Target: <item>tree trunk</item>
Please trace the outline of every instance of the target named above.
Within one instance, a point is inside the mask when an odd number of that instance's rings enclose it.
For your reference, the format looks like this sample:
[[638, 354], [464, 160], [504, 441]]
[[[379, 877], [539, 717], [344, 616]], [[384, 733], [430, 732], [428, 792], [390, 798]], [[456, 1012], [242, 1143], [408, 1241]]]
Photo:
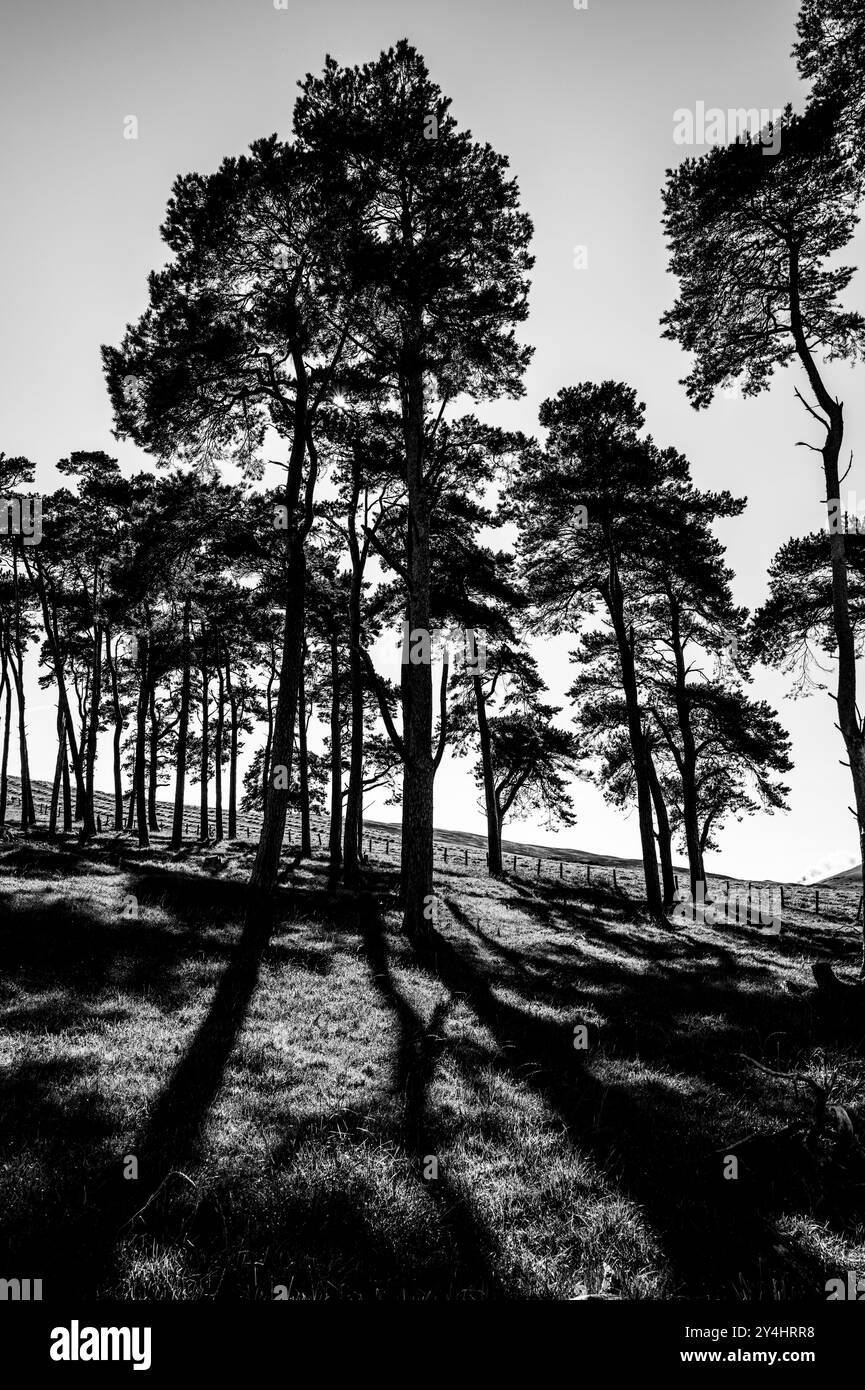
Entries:
[[330, 723], [331, 783], [329, 847], [329, 859], [332, 872], [338, 871], [342, 863], [342, 763], [341, 710], [341, 683], [337, 634], [334, 630], [330, 635], [331, 677], [331, 700]]
[[190, 631], [191, 599], [187, 597], [184, 603], [183, 616], [181, 697], [178, 732], [172, 835], [170, 849], [179, 850], [183, 843], [184, 823], [185, 788], [190, 709], [191, 674]]
[[114, 828], [116, 832], [123, 832], [123, 798], [121, 756], [121, 745], [123, 730], [123, 719], [119, 695], [119, 689], [116, 666], [116, 647], [114, 658], [111, 653], [111, 631], [106, 628], [105, 639], [106, 662], [109, 674], [114, 722], [113, 745], [114, 818]]
[[72, 815], [72, 807], [71, 784], [69, 765], [68, 742], [68, 725], [64, 719], [64, 749], [62, 767], [63, 821], [63, 834], [71, 834], [73, 826]]
[[[29, 771], [29, 760], [26, 733], [26, 699], [23, 685], [22, 670], [10, 653], [10, 664], [16, 691], [18, 718], [21, 798], [21, 829], [26, 833], [35, 821], [35, 815]], [[20, 661], [20, 650], [18, 656]]]
[[362, 587], [366, 548], [361, 546], [357, 532], [357, 514], [361, 488], [361, 467], [359, 453], [355, 450], [353, 454], [352, 489], [347, 516], [347, 535], [352, 566], [349, 590], [349, 669], [350, 725], [349, 769], [345, 813], [343, 867], [343, 882], [347, 887], [356, 888], [360, 880], [359, 823], [361, 810], [365, 732], [364, 727], [364, 677], [361, 654], [362, 628]]
[[266, 807], [270, 778], [270, 771], [273, 741], [274, 715], [272, 691], [276, 673], [275, 663], [272, 659], [270, 674], [267, 685], [266, 694], [267, 722], [267, 732], [262, 761], [262, 782], [261, 805], [263, 815]]
[[159, 729], [156, 707], [155, 694], [155, 686], [151, 685], [149, 700], [150, 730], [148, 792], [148, 825], [150, 831], [156, 832], [160, 829], [157, 812], [158, 770]]
[[215, 837], [217, 842], [221, 842], [224, 837], [223, 829], [222, 760], [224, 733], [225, 698], [223, 673], [219, 658], [219, 647], [217, 643], [216, 660], [216, 669], [218, 680], [217, 714], [215, 730], [214, 751], [215, 795]]
[[[404, 749], [401, 866], [402, 870], [403, 928], [407, 935], [420, 937], [429, 928], [425, 910], [433, 895], [433, 859], [434, 773], [432, 745], [433, 711], [432, 660], [412, 662], [404, 646], [402, 680]], [[406, 556], [410, 583], [408, 595], [409, 642], [413, 631], [423, 633], [430, 645], [430, 583], [431, 573], [429, 499], [424, 472], [424, 389], [422, 371], [414, 368], [408, 373], [404, 398], [403, 429], [405, 445], [407, 497]]]
[[672, 859], [670, 822], [662, 790], [650, 748], [647, 750], [647, 769], [657, 828], [657, 841], [661, 866], [664, 910], [669, 910], [674, 906], [676, 892], [675, 879]]
[[307, 738], [307, 716], [305, 678], [305, 647], [304, 649], [304, 663], [301, 667], [299, 688], [298, 737], [298, 754], [301, 832], [300, 849], [301, 857], [310, 857], [312, 853], [310, 815]]
[[58, 747], [51, 795], [48, 834], [50, 840], [56, 839], [58, 808], [63, 767], [66, 755], [65, 720], [62, 709], [58, 708], [57, 725]]
[[[306, 568], [304, 541], [312, 522], [312, 503], [315, 482], [314, 449], [308, 429], [308, 387], [305, 364], [298, 348], [293, 346], [292, 357], [295, 373], [294, 420], [293, 437], [287, 472], [285, 493], [288, 522], [285, 579], [285, 613], [279, 687], [270, 757], [272, 767], [291, 767], [303, 656], [304, 637]], [[261, 833], [249, 885], [253, 896], [271, 893], [276, 884], [284, 839], [288, 794], [287, 777], [285, 787], [268, 786]], [[301, 500], [307, 444], [311, 451], [301, 523]]]
[[671, 594], [671, 632], [676, 671], [675, 681], [677, 717], [682, 745], [682, 761], [679, 769], [682, 785], [682, 814], [689, 864], [692, 901], [696, 903], [701, 894], [705, 902], [706, 883], [699, 827], [699, 808], [697, 786], [697, 752], [690, 719], [690, 704], [687, 687], [684, 651], [681, 636], [679, 603]]
[[[476, 706], [482, 765], [488, 841], [488, 874], [493, 877], [501, 877], [503, 873], [501, 831], [497, 812], [491, 742], [487, 717], [486, 700], [482, 677], [474, 673], [472, 680]], [[475, 632], [471, 630], [471, 641], [476, 642]]]
[[139, 640], [140, 680], [137, 710], [134, 782], [138, 840], [139, 848], [149, 847], [149, 837], [146, 788], [146, 771], [147, 719], [149, 703], [150, 637], [148, 633], [141, 633]]
[[44, 574], [39, 560], [38, 553], [34, 554], [35, 580], [25, 550], [23, 558], [28, 575], [38, 594], [42, 611], [45, 634], [51, 654], [60, 702], [65, 716], [67, 740], [76, 784], [76, 797], [79, 804], [85, 808], [85, 819], [81, 832], [82, 840], [95, 831], [95, 824], [91, 804], [89, 817], [86, 812], [86, 791], [85, 787], [83, 749], [79, 748], [75, 734], [65, 681], [64, 669], [56, 623], [56, 615], [50, 610]]
[[202, 657], [200, 670], [202, 679], [201, 731], [200, 784], [200, 822], [199, 839], [203, 843], [209, 839], [209, 808], [208, 789], [209, 767], [209, 694], [206, 641], [202, 633]]
[[603, 588], [603, 593], [611, 618], [618, 646], [623, 690], [625, 696], [637, 794], [639, 824], [646, 890], [646, 900], [649, 913], [658, 918], [663, 917], [663, 903], [655, 847], [645, 734], [643, 729], [633, 649], [625, 624], [623, 600], [618, 570], [611, 551], [609, 577]]
[[[291, 547], [287, 564], [285, 617], [279, 687], [274, 721], [270, 765], [272, 769], [283, 767], [290, 772], [294, 742], [303, 647], [306, 562], [302, 544], [296, 543]], [[274, 786], [272, 777], [268, 786], [261, 834], [250, 880], [250, 887], [254, 892], [269, 893], [275, 887], [284, 837], [289, 788]]]
[[[844, 434], [843, 405], [827, 391], [811, 352], [801, 315], [798, 247], [790, 250], [790, 325], [797, 351], [819, 405], [826, 415], [828, 426], [822, 451], [827, 508], [829, 512], [833, 621], [838, 650], [837, 702], [838, 724], [846, 747], [855, 797], [863, 894], [865, 891], [865, 739], [857, 708], [856, 675], [856, 646], [849, 608], [848, 573], [844, 533], [832, 527], [832, 502], [836, 499], [840, 502], [839, 463]], [[861, 972], [865, 978], [865, 913], [863, 913], [863, 948]]]
[[2, 749], [0, 756], [0, 825], [5, 824], [8, 792], [8, 756], [11, 720], [11, 683], [9, 678], [8, 667], [4, 653], [3, 677], [0, 683], [0, 698], [5, 685], [5, 698], [4, 727]]
[[237, 838], [237, 774], [239, 727], [239, 711], [237, 695], [232, 683], [229, 659], [226, 652], [226, 683], [231, 715], [229, 779], [228, 830], [229, 841]]
[[[99, 721], [102, 692], [102, 625], [97, 621], [94, 625], [94, 638], [92, 652], [92, 666], [85, 761], [85, 804], [82, 809], [83, 823], [83, 833], [87, 836], [94, 834], [96, 829], [94, 809], [94, 783]], [[94, 578], [94, 602], [96, 580]]]

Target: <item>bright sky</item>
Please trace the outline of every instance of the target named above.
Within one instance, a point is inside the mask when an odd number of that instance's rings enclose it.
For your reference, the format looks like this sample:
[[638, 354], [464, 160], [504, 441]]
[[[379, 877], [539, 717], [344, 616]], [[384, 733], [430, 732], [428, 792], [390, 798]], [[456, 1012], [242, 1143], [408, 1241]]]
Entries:
[[[269, 0], [43, 0], [5, 8], [0, 25], [0, 182], [5, 193], [0, 242], [4, 281], [0, 335], [0, 449], [37, 460], [39, 487], [55, 486], [54, 462], [74, 449], [107, 449], [131, 470], [147, 462], [137, 449], [114, 442], [98, 351], [146, 306], [146, 273], [165, 259], [157, 231], [175, 174], [209, 170], [265, 133], [288, 134], [297, 81], [331, 53], [341, 62], [364, 62], [405, 35], [423, 52], [458, 121], [509, 157], [535, 228], [536, 265], [526, 338], [537, 347], [523, 399], [490, 412], [504, 424], [534, 431], [539, 403], [567, 383], [611, 377], [631, 382], [645, 400], [652, 435], [689, 455], [696, 483], [748, 496], [748, 510], [721, 532], [737, 575], [736, 600], [753, 608], [765, 596], [767, 564], [783, 539], [825, 524], [818, 460], [795, 441], [814, 438], [793, 393], [801, 374], [791, 368], [757, 401], [722, 400], [696, 415], [678, 384], [688, 365], [678, 347], [660, 340], [658, 321], [674, 294], [660, 228], [660, 192], [666, 168], [691, 152], [673, 141], [674, 113], [683, 108], [779, 108], [804, 98], [792, 58], [797, 0], [587, 0], [535, 0], [532, 5], [475, 0], [370, 0], [362, 6], [343, 0], [287, 0], [283, 10]], [[829, 696], [791, 703], [785, 677], [759, 671], [752, 692], [773, 702], [793, 738], [792, 812], [731, 825], [707, 867], [755, 878], [823, 876], [857, 860], [849, 778]], [[510, 827], [519, 837], [614, 854], [639, 854], [636, 816], [622, 817], [593, 788], [577, 787], [578, 826], [557, 839], [531, 823]], [[484, 830], [465, 762], [445, 762], [436, 781], [436, 823], [444, 828]], [[34, 776], [50, 777], [54, 761], [54, 710], [32, 680], [30, 727]], [[846, 403], [849, 446], [859, 453], [865, 420], [862, 385], [849, 368], [834, 368], [829, 381]], [[541, 666], [558, 702], [570, 681], [567, 639], [538, 648]], [[865, 499], [865, 477], [855, 463], [847, 485]], [[855, 279], [850, 305], [865, 309], [861, 274]], [[865, 238], [860, 232], [848, 259], [862, 262]], [[129, 115], [137, 118], [138, 139], [124, 139]], [[104, 756], [99, 781], [108, 787], [111, 762]]]

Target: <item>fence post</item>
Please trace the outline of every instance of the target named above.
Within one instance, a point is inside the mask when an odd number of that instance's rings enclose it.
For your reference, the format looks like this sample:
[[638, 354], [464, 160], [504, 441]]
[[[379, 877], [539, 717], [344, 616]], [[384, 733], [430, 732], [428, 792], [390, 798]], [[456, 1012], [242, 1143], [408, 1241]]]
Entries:
[[464, 852], [465, 856], [465, 866], [468, 866], [468, 851], [466, 848]]
[[386, 839], [385, 844], [385, 853], [389, 858], [390, 850], [390, 841]]
[[591, 866], [588, 862], [586, 866], [587, 872], [587, 883], [591, 883]]
[[780, 887], [780, 900], [782, 911], [785, 905], [784, 900], [784, 888], [782, 884]]
[[445, 844], [444, 851], [444, 862], [447, 863], [448, 861], [448, 848]]
[[516, 855], [514, 855], [513, 858], [513, 872], [516, 872]]
[[537, 875], [539, 878], [541, 871], [541, 861], [539, 858], [537, 861]]
[[617, 868], [613, 867], [613, 885], [614, 891], [617, 891], [617, 886], [616, 869]]

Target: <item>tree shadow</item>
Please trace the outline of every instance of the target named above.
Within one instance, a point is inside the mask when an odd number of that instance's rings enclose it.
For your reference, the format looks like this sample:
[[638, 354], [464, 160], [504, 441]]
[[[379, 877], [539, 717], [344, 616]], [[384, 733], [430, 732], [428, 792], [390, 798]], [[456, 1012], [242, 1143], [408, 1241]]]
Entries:
[[[724, 1180], [723, 1153], [710, 1152], [724, 1138], [697, 1119], [690, 1092], [701, 1079], [728, 1091], [731, 1116], [742, 1073], [722, 1074], [723, 1058], [731, 1058], [749, 1032], [766, 1035], [769, 1024], [797, 1039], [803, 1024], [801, 1001], [770, 996], [764, 970], [740, 971], [733, 981], [725, 970], [652, 967], [652, 976], [623, 971], [621, 962], [583, 961], [570, 990], [576, 1017], [587, 1003], [602, 1011], [601, 1035], [607, 1055], [637, 1057], [662, 1064], [654, 1075], [620, 1082], [596, 1075], [591, 1056], [575, 1074], [574, 1053], [565, 1027], [536, 1006], [550, 995], [547, 986], [518, 970], [512, 952], [493, 941], [496, 993], [483, 963], [438, 928], [419, 947], [427, 967], [453, 991], [460, 991], [499, 1046], [499, 1066], [552, 1104], [577, 1149], [590, 1153], [622, 1190], [641, 1206], [662, 1245], [678, 1286], [691, 1297], [750, 1296], [802, 1296], [823, 1297], [825, 1266], [812, 1250], [778, 1236], [777, 1221], [784, 1214], [813, 1209], [838, 1230], [855, 1230], [859, 1208], [856, 1173], [847, 1187], [820, 1201], [820, 1162], [786, 1139], [768, 1139], [763, 1156], [747, 1156], [738, 1181]], [[689, 1017], [695, 1010], [715, 1016], [712, 1037], [693, 1049]], [[455, 921], [469, 934], [478, 932], [457, 904], [449, 904]], [[500, 967], [513, 967], [504, 979]]]
[[[429, 1109], [427, 1097], [437, 1060], [443, 1048], [442, 1029], [452, 1001], [439, 1001], [426, 1024], [397, 983], [392, 970], [381, 911], [374, 897], [367, 892], [358, 895], [358, 917], [373, 985], [393, 1013], [399, 1028], [393, 1083], [395, 1091], [406, 1098], [401, 1140], [406, 1151], [413, 1156], [419, 1179], [439, 1209], [443, 1223], [452, 1236], [454, 1253], [453, 1279], [458, 1288], [483, 1298], [508, 1296], [495, 1267], [496, 1241], [478, 1218], [472, 1206], [455, 1187], [440, 1163], [434, 1118]], [[425, 1160], [436, 1159], [436, 1176], [424, 1179]]]

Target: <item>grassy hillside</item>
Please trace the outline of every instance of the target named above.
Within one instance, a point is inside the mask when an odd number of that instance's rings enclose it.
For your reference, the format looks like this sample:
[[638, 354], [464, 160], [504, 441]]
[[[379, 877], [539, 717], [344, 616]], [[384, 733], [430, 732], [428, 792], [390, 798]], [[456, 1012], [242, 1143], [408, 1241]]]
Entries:
[[[746, 927], [651, 927], [628, 901], [597, 887], [510, 877], [500, 884], [458, 866], [439, 866], [435, 920], [429, 945], [419, 951], [400, 934], [393, 868], [373, 862], [363, 896], [329, 890], [323, 858], [302, 864], [279, 893], [268, 944], [261, 946], [262, 907], [243, 918], [250, 846], [187, 848], [177, 857], [106, 837], [84, 851], [36, 837], [0, 850], [0, 1176], [2, 1265], [44, 1278], [46, 1288], [139, 1298], [314, 1298], [573, 1298], [585, 1295], [824, 1299], [824, 1281], [842, 1269], [865, 1273], [860, 1152], [807, 1136], [811, 1108], [801, 1086], [763, 1074], [739, 1055], [831, 1083], [831, 1098], [846, 1107], [860, 1137], [861, 1026], [818, 1006], [808, 966], [817, 958], [853, 964], [858, 938], [849, 926], [787, 912], [781, 938]], [[739, 1179], [724, 1180], [724, 1158], [739, 1159]]]

